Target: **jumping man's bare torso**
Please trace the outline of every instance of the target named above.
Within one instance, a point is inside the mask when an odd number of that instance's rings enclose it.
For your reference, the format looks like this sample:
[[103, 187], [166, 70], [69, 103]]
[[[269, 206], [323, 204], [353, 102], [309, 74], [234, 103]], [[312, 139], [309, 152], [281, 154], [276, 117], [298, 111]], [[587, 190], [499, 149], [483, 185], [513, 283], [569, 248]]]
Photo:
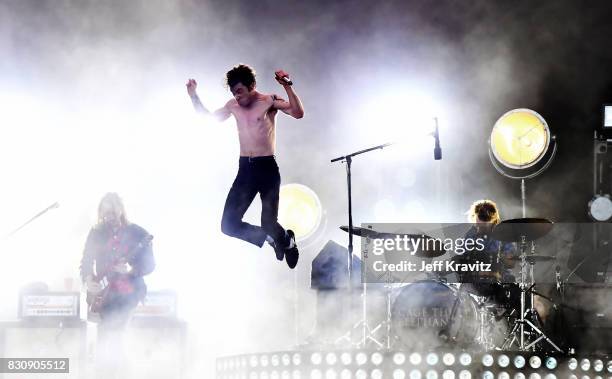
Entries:
[[231, 99], [225, 106], [228, 111], [234, 116], [237, 125], [240, 148], [240, 155], [250, 157], [267, 156], [275, 154], [275, 118], [277, 113], [277, 109], [273, 107], [274, 102], [273, 95], [268, 95], [257, 93], [255, 99], [246, 107], [240, 106], [235, 99]]

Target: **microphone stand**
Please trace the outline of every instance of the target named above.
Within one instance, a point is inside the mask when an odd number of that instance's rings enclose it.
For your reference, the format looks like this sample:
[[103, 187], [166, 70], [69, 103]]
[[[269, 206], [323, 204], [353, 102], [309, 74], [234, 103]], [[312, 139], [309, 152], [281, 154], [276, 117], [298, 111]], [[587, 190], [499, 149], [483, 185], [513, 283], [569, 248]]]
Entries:
[[[348, 233], [349, 237], [347, 258], [348, 278], [349, 297], [353, 299], [353, 286], [352, 279], [353, 275], [352, 270], [353, 236], [352, 204], [352, 186], [351, 188], [352, 180], [351, 173], [352, 157], [390, 146], [393, 143], [386, 143], [384, 144], [365, 149], [343, 156], [332, 159], [330, 163], [339, 162], [346, 162], [346, 171], [348, 200]], [[365, 310], [366, 305], [364, 296], [364, 317], [362, 321], [363, 323], [363, 332], [361, 344], [365, 345], [368, 335]], [[366, 283], [363, 284], [364, 295], [366, 291]], [[352, 330], [348, 333], [352, 334]]]
[[11, 237], [26, 226], [52, 209], [57, 208], [59, 207], [59, 203], [55, 202], [46, 208], [35, 215], [30, 219], [4, 237], [7, 238]]

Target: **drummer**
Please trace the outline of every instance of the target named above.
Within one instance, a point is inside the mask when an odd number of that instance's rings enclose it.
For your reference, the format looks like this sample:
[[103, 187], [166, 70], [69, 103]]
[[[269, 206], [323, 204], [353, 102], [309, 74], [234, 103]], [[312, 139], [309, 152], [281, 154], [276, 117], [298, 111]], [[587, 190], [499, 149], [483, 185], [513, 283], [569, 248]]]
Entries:
[[514, 243], [508, 243], [493, 239], [489, 237], [495, 225], [501, 222], [500, 214], [496, 202], [484, 199], [475, 201], [466, 213], [469, 222], [473, 224], [464, 237], [474, 239], [480, 238], [484, 239], [484, 248], [480, 251], [469, 251], [462, 255], [454, 257], [453, 260], [460, 262], [484, 261], [491, 264], [491, 272], [466, 272], [459, 275], [461, 282], [465, 284], [467, 291], [487, 296], [497, 295], [499, 291], [498, 284], [515, 282], [512, 272], [516, 260], [512, 259], [516, 254], [516, 247]]

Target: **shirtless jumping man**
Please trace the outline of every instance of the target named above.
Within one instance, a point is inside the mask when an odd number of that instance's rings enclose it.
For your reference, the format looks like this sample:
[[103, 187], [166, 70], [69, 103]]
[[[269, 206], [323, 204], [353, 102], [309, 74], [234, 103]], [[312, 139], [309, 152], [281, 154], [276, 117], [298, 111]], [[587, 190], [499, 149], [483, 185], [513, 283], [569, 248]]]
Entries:
[[[226, 83], [233, 96], [221, 109], [211, 112], [203, 106], [196, 92], [197, 82], [193, 79], [189, 79], [186, 85], [195, 110], [206, 115], [212, 115], [217, 121], [223, 121], [233, 115], [237, 125], [240, 147], [239, 170], [226, 199], [221, 225], [223, 233], [246, 241], [261, 247], [266, 241], [273, 246], [278, 260], [285, 260], [292, 270], [297, 264], [299, 256], [293, 231], [284, 229], [277, 221], [281, 178], [275, 158], [275, 116], [279, 110], [297, 119], [302, 118], [304, 114], [302, 104], [292, 87], [292, 82], [288, 80], [288, 74], [282, 70], [275, 72], [277, 81], [284, 87], [289, 100], [285, 101], [276, 95], [268, 95], [256, 91], [255, 73], [250, 66], [239, 64], [226, 73]], [[261, 227], [242, 221], [244, 214], [259, 192], [262, 204]]]

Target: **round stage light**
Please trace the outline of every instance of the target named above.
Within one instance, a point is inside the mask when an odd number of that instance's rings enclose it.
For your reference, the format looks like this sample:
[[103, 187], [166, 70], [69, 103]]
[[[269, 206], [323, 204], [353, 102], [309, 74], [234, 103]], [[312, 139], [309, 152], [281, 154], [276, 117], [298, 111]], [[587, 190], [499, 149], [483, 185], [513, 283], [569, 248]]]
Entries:
[[455, 362], [455, 356], [451, 353], [445, 353], [442, 358], [443, 363], [448, 366], [450, 366], [454, 364]]
[[257, 357], [258, 356], [251, 356], [250, 359], [250, 366], [254, 368], [258, 366], [259, 361]]
[[601, 359], [597, 359], [593, 361], [593, 367], [594, 371], [599, 372], [601, 372], [603, 369], [603, 362]]
[[496, 159], [505, 166], [515, 169], [520, 169], [527, 168], [535, 164], [542, 159], [550, 143], [550, 132], [547, 123], [538, 113], [528, 109], [522, 108], [509, 111], [500, 117], [495, 124], [492, 131], [490, 141], [490, 148]]
[[338, 377], [337, 372], [333, 369], [331, 368], [327, 370], [325, 374], [325, 379], [337, 379]]
[[524, 367], [526, 362], [524, 357], [520, 355], [516, 355], [513, 361], [515, 367], [519, 369]]
[[322, 216], [322, 208], [320, 200], [314, 191], [304, 185], [293, 183], [284, 185], [280, 187], [278, 219], [280, 224], [287, 229], [293, 230], [298, 241], [304, 240], [314, 234], [321, 222]]
[[371, 358], [371, 362], [375, 365], [377, 366], [381, 364], [383, 360], [383, 356], [381, 353], [377, 352], [376, 352], [372, 354]]
[[382, 371], [379, 369], [374, 369], [371, 373], [371, 379], [382, 379], [383, 377]]
[[412, 365], [418, 365], [421, 363], [422, 359], [422, 358], [420, 354], [416, 352], [414, 352], [409, 356], [409, 360]]
[[482, 379], [495, 379], [495, 376], [491, 371], [487, 370], [485, 371], [484, 371], [482, 375]]
[[544, 376], [544, 379], [557, 379], [556, 375], [552, 373], [548, 373], [548, 374]]
[[607, 368], [608, 373], [612, 373], [612, 360], [611, 360], [609, 361], [608, 361], [606, 366]]
[[516, 379], [526, 379], [525, 375], [521, 372], [519, 372], [515, 374], [513, 378]]
[[584, 375], [580, 378], [583, 379], [589, 379], [591, 378], [587, 375]]
[[301, 379], [301, 372], [298, 370], [294, 370], [292, 374], [292, 378], [295, 379]]
[[355, 359], [357, 364], [359, 365], [363, 365], [367, 362], [368, 358], [366, 354], [363, 352], [358, 352]]
[[568, 368], [571, 370], [576, 370], [578, 366], [578, 362], [576, 358], [572, 358], [568, 360]]
[[459, 361], [461, 365], [466, 366], [470, 365], [472, 362], [472, 358], [470, 354], [468, 353], [461, 353], [459, 357]]
[[341, 372], [341, 379], [351, 379], [352, 377], [351, 371], [348, 369], [343, 369]]
[[335, 353], [334, 353], [331, 352], [326, 355], [326, 363], [329, 365], [335, 365], [337, 361], [337, 357]]
[[260, 357], [260, 361], [261, 367], [267, 367], [269, 364], [269, 357], [267, 355], [263, 355]]
[[311, 363], [315, 365], [317, 365], [321, 364], [322, 360], [322, 356], [321, 354], [317, 352], [318, 353], [313, 353], [311, 356]]
[[445, 370], [442, 375], [442, 379], [455, 379], [455, 373], [451, 370]]
[[280, 379], [280, 376], [278, 372], [276, 371], [272, 371], [270, 375], [270, 379]]
[[290, 379], [291, 377], [290, 372], [286, 370], [284, 371], [282, 371], [281, 376], [282, 379]]
[[529, 375], [529, 379], [541, 379], [541, 375], [538, 373], [532, 373]]
[[438, 379], [438, 374], [436, 370], [433, 370], [431, 369], [427, 371], [425, 377], [427, 379]]
[[298, 366], [300, 365], [302, 361], [301, 356], [299, 353], [295, 353], [292, 358], [293, 365]]
[[533, 356], [529, 358], [529, 364], [532, 368], [537, 369], [541, 367], [541, 362], [542, 364], [541, 358], [537, 356]]
[[556, 368], [558, 364], [556, 358], [552, 357], [547, 357], [545, 361], [545, 365], [548, 369], [552, 370]]
[[343, 365], [350, 365], [352, 361], [351, 353], [345, 352], [341, 354], [340, 359]]
[[355, 378], [358, 379], [367, 379], [367, 372], [365, 370], [361, 369], [359, 369], [356, 373]]
[[572, 375], [569, 375], [568, 379], [578, 379], [578, 377], [574, 374], [570, 374]]
[[467, 370], [462, 370], [459, 374], [459, 379], [471, 379], [472, 377], [471, 372]]
[[313, 369], [310, 374], [310, 379], [322, 379], [322, 374], [320, 370], [318, 369]]
[[487, 367], [491, 367], [493, 365], [494, 361], [494, 359], [492, 355], [487, 353], [482, 356], [482, 364]]
[[406, 377], [405, 371], [401, 369], [395, 369], [393, 372], [393, 379], [405, 379]]
[[394, 363], [397, 365], [403, 365], [405, 362], [406, 358], [404, 353], [398, 352], [394, 354], [393, 359]]
[[508, 355], [504, 354], [499, 355], [497, 361], [500, 367], [504, 368], [508, 367], [510, 363], [510, 359]]
[[271, 358], [271, 363], [273, 367], [275, 367], [279, 366], [280, 362], [278, 355], [273, 355]]
[[590, 368], [590, 360], [585, 358], [580, 361], [580, 368], [584, 371], [588, 371]]
[[409, 375], [409, 379], [420, 379], [422, 378], [422, 374], [420, 370], [416, 369], [414, 369], [410, 371]]
[[287, 354], [283, 354], [283, 356], [281, 358], [282, 363], [285, 367], [286, 366], [290, 365], [291, 361], [291, 359], [289, 355]]
[[596, 195], [588, 204], [588, 211], [589, 215], [593, 220], [602, 222], [609, 221], [612, 217], [612, 201], [609, 195]]
[[427, 364], [432, 366], [436, 365], [439, 361], [438, 355], [437, 354], [432, 352], [433, 353], [428, 353], [426, 357], [426, 362]]
[[507, 372], [503, 371], [498, 374], [497, 379], [510, 379], [510, 375]]

